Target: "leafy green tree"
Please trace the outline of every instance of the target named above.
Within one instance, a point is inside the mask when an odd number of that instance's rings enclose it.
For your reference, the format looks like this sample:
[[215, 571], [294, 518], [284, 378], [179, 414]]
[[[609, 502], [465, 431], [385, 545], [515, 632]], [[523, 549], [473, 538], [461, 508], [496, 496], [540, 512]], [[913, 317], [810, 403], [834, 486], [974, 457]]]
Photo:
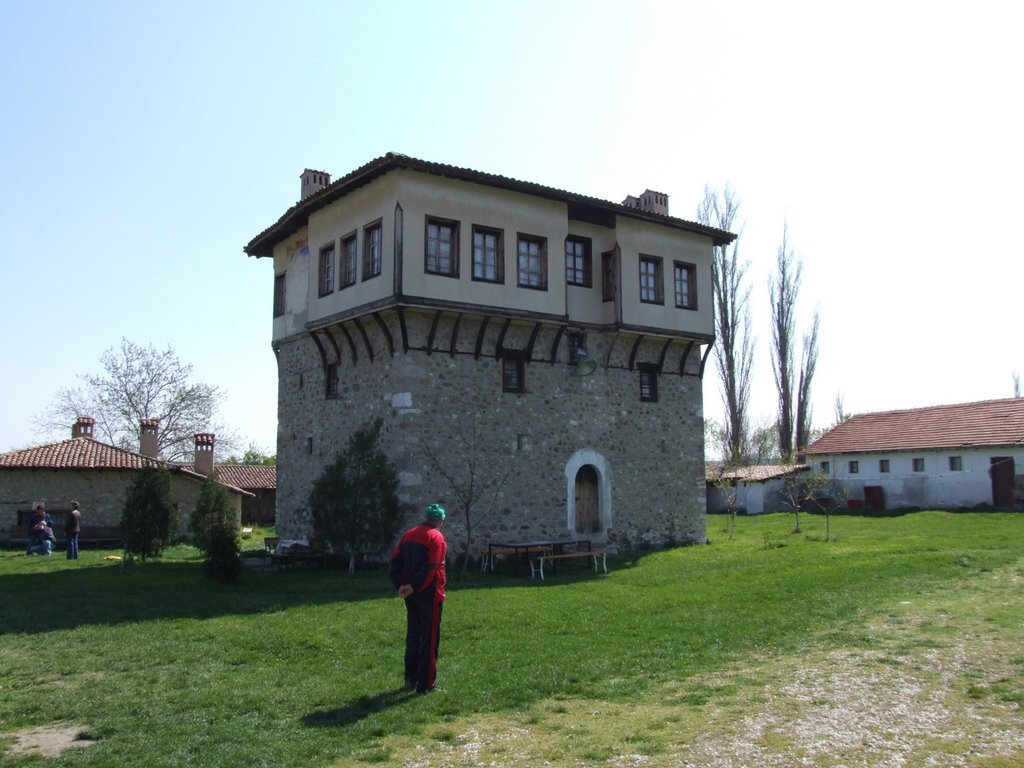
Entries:
[[222, 583], [234, 583], [238, 578], [242, 569], [241, 551], [239, 542], [237, 525], [232, 521], [221, 519], [216, 519], [208, 533], [208, 539], [207, 558], [204, 564], [205, 572], [212, 578]]
[[351, 435], [346, 449], [338, 455], [334, 463], [326, 468], [314, 484], [308, 503], [312, 514], [316, 536], [331, 544], [333, 549], [348, 556], [350, 574], [354, 572], [356, 557], [361, 552], [377, 552], [385, 549], [397, 532], [401, 519], [401, 510], [397, 494], [398, 478], [396, 469], [380, 447], [379, 441], [383, 420], [379, 418], [365, 425]]
[[177, 517], [172, 498], [170, 473], [165, 467], [141, 469], [128, 488], [126, 501], [122, 512], [121, 525], [126, 553], [139, 556], [143, 561], [150, 557], [159, 557], [168, 544], [177, 526]]
[[253, 465], [276, 466], [276, 454], [267, 454], [261, 447], [254, 443], [251, 443], [241, 458], [233, 455], [224, 460], [223, 464], [238, 465]]
[[189, 531], [195, 546], [206, 555], [210, 556], [213, 533], [222, 529], [229, 531], [237, 538], [238, 532], [238, 524], [227, 489], [217, 481], [216, 471], [203, 482], [198, 500], [189, 520]]

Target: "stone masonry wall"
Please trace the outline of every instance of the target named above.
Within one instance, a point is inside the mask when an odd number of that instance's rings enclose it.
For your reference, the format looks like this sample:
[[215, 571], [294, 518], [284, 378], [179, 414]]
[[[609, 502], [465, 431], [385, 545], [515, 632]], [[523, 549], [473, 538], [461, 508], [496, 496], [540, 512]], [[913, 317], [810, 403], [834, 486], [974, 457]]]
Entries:
[[[611, 366], [584, 377], [576, 376], [548, 328], [535, 349], [559, 348], [558, 358], [553, 364], [542, 355], [525, 366], [526, 393], [502, 393], [501, 362], [491, 354], [474, 355], [461, 350], [389, 352], [384, 344], [370, 332], [374, 361], [361, 347], [353, 360], [343, 343], [337, 398], [325, 398], [325, 379], [319, 352], [308, 336], [294, 337], [279, 346], [279, 404], [277, 526], [282, 538], [310, 536], [311, 523], [306, 501], [313, 482], [342, 449], [353, 430], [377, 417], [384, 418], [383, 448], [398, 468], [408, 524], [417, 520], [425, 505], [439, 500], [450, 512], [445, 531], [453, 555], [464, 548], [465, 532], [449, 488], [432, 470], [423, 453], [424, 445], [456, 472], [465, 468], [475, 424], [477, 454], [484, 459], [484, 481], [509, 473], [495, 512], [475, 526], [471, 552], [477, 555], [489, 540], [576, 537], [569, 528], [567, 462], [581, 449], [603, 457], [611, 492], [610, 527], [591, 537], [624, 549], [706, 540], [702, 394], [700, 377], [677, 374], [682, 343], [658, 380], [659, 402], [640, 401], [638, 371], [624, 368], [631, 345], [594, 332], [589, 333], [589, 350], [603, 360], [611, 347]], [[512, 329], [503, 337], [504, 349], [525, 349], [531, 328]], [[664, 358], [663, 339], [632, 350], [637, 361]], [[425, 321], [409, 320], [410, 348], [427, 333]], [[480, 322], [462, 319], [461, 338], [474, 339]], [[441, 323], [431, 336], [444, 339], [450, 328]], [[687, 372], [696, 371], [700, 359], [683, 359]]]

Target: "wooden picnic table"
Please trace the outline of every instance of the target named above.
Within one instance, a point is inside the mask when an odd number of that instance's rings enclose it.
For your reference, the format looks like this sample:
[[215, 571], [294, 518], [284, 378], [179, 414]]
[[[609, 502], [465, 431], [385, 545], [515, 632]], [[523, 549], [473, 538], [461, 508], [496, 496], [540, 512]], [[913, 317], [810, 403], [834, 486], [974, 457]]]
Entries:
[[592, 549], [591, 541], [587, 539], [539, 539], [524, 541], [489, 541], [487, 557], [483, 565], [483, 570], [489, 566], [493, 573], [494, 567], [494, 557], [500, 554], [512, 556], [514, 572], [518, 576], [520, 562], [531, 554], [563, 554], [567, 547], [577, 548], [584, 545], [588, 554]]

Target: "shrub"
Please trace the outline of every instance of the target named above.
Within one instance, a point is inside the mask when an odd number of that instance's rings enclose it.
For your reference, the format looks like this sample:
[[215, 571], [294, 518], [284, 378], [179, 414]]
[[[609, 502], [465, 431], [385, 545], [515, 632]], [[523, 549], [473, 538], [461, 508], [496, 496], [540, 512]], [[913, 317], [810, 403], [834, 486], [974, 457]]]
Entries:
[[144, 560], [148, 557], [159, 557], [168, 545], [171, 537], [177, 526], [177, 519], [171, 493], [171, 478], [167, 469], [162, 467], [141, 469], [128, 488], [126, 501], [122, 512], [121, 525], [125, 551]]
[[208, 531], [205, 570], [208, 576], [222, 583], [234, 583], [239, 578], [242, 568], [241, 552], [237, 532], [237, 526], [232, 522], [217, 521]]
[[227, 489], [217, 481], [215, 472], [203, 482], [198, 500], [189, 520], [189, 530], [194, 544], [204, 555], [211, 556], [212, 538], [215, 530], [222, 527], [230, 531], [233, 537], [238, 538], [238, 524], [232, 507]]

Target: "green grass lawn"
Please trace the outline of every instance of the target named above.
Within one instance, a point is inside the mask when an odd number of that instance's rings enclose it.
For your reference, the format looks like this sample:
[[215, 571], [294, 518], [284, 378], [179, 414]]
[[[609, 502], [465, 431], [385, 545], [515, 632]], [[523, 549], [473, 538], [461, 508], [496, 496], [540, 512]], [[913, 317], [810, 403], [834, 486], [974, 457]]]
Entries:
[[[725, 537], [726, 518], [708, 518], [710, 545], [612, 557], [607, 577], [567, 566], [543, 583], [502, 573], [451, 579], [444, 616], [438, 684], [445, 690], [422, 698], [401, 692], [404, 612], [383, 572], [349, 575], [333, 571], [246, 571], [237, 585], [223, 586], [206, 579], [193, 549], [176, 547], [162, 559], [127, 568], [102, 558], [111, 552], [84, 550], [78, 562], [0, 552], [0, 751], [12, 745], [14, 731], [56, 724], [74, 724], [94, 743], [55, 758], [0, 756], [3, 765], [316, 766], [417, 764], [414, 758], [460, 738], [465, 723], [503, 723], [511, 728], [542, 724], [548, 734], [558, 734], [551, 757], [574, 749], [572, 764], [604, 763], [625, 752], [655, 755], [669, 742], [665, 724], [609, 739], [561, 720], [585, 707], [639, 711], [672, 693], [679, 710], [670, 723], [709, 707], [731, 707], [741, 714], [765, 659], [799, 656], [810, 648], [868, 648], [879, 642], [863, 628], [902, 602], [939, 598], [975, 578], [1008, 569], [1019, 581], [1024, 555], [1024, 514], [923, 512], [883, 518], [845, 516], [832, 519], [834, 541], [824, 542], [824, 518], [801, 515], [802, 534], [792, 534], [792, 516], [738, 517], [734, 541]], [[1023, 656], [1014, 674], [992, 686], [978, 681], [971, 696], [997, 696], [1020, 705]], [[1022, 619], [1015, 604], [994, 602], [983, 620], [1019, 634]], [[728, 668], [727, 684], [708, 683]]]

